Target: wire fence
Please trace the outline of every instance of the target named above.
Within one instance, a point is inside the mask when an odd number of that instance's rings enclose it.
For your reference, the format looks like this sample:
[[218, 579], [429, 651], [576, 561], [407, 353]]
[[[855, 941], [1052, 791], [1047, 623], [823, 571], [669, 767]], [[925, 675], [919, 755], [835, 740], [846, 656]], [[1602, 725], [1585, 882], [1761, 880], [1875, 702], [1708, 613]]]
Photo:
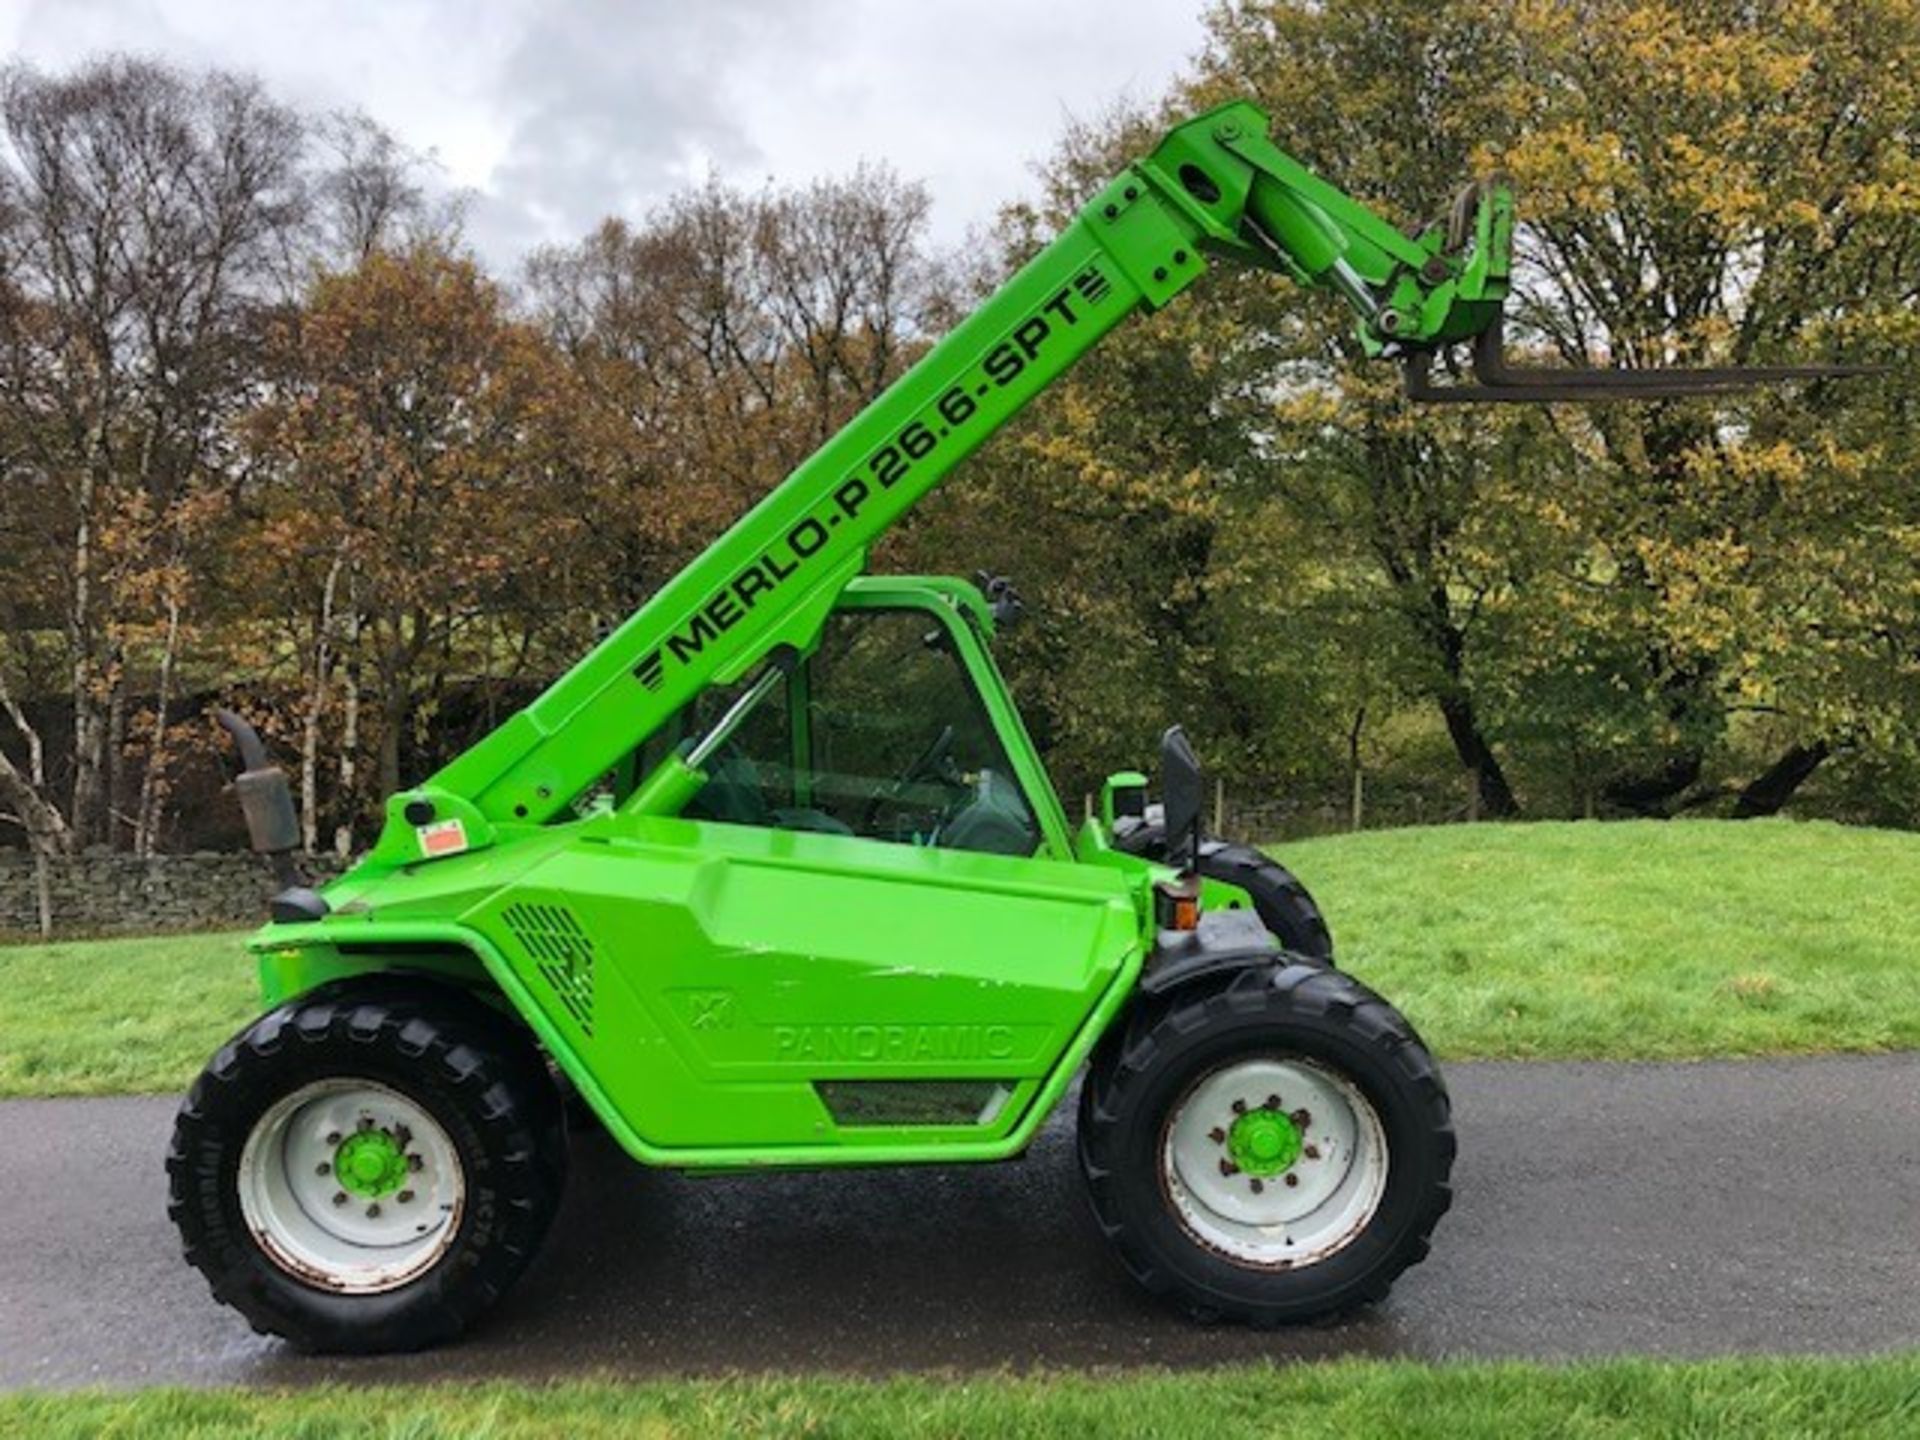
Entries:
[[1210, 810], [1209, 827], [1213, 833], [1233, 841], [1259, 843], [1372, 829], [1465, 823], [1478, 819], [1476, 807], [1466, 801], [1440, 805], [1424, 794], [1414, 793], [1392, 804], [1368, 805], [1357, 819], [1351, 807], [1330, 802], [1240, 801], [1228, 794]]
[[[1459, 784], [1448, 788], [1381, 785], [1338, 799], [1325, 795], [1274, 797], [1237, 793], [1223, 781], [1217, 781], [1204, 818], [1208, 832], [1233, 841], [1256, 844], [1373, 829], [1468, 823], [1480, 819], [1472, 784], [1463, 776]], [[1094, 814], [1098, 798], [1090, 794], [1083, 799], [1086, 814]]]

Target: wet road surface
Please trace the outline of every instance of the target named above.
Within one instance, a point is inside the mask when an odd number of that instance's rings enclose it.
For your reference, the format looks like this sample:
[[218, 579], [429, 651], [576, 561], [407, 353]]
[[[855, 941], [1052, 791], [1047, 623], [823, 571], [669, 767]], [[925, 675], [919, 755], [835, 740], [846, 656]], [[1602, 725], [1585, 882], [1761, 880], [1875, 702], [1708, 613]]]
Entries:
[[598, 1135], [578, 1141], [567, 1204], [539, 1262], [492, 1318], [462, 1343], [427, 1355], [350, 1360], [306, 1358], [256, 1336], [183, 1265], [165, 1210], [161, 1161], [175, 1103], [168, 1098], [0, 1102], [0, 1385], [358, 1381], [827, 1368], [863, 1371], [1051, 1366], [1206, 1365], [1258, 1357], [1700, 1355], [1746, 1351], [1857, 1352], [1920, 1346], [1920, 1054], [1684, 1065], [1456, 1064], [1448, 1067], [1461, 1140], [1455, 1202], [1427, 1262], [1403, 1276], [1389, 1303], [1335, 1326], [1268, 1333], [1190, 1324], [1135, 1290], [1086, 1219], [1065, 1104], [1026, 1159], [1003, 1166], [692, 1179], [636, 1168]]

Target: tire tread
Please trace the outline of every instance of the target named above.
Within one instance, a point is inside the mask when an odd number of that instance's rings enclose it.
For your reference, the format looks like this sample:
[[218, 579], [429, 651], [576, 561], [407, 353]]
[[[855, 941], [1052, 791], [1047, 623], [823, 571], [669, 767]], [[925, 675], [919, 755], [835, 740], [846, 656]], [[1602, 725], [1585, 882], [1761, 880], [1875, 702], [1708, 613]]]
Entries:
[[[302, 1349], [346, 1353], [419, 1349], [449, 1339], [470, 1325], [526, 1266], [550, 1226], [564, 1183], [565, 1145], [561, 1101], [536, 1050], [483, 1002], [442, 986], [409, 983], [390, 977], [363, 977], [327, 985], [268, 1012], [218, 1050], [180, 1105], [167, 1155], [168, 1213], [181, 1235], [185, 1259], [206, 1278], [214, 1298], [240, 1312], [256, 1332], [280, 1336]], [[509, 1218], [458, 1278], [443, 1264], [403, 1289], [370, 1299], [408, 1301], [369, 1307], [378, 1317], [358, 1331], [325, 1301], [342, 1300], [261, 1269], [272, 1264], [230, 1223], [219, 1191], [223, 1155], [244, 1143], [245, 1129], [235, 1119], [257, 1113], [278, 1096], [259, 1092], [282, 1087], [329, 1044], [342, 1051], [341, 1068], [351, 1071], [353, 1051], [375, 1052], [424, 1071], [459, 1098], [466, 1121], [481, 1136], [489, 1168], [485, 1182], [500, 1195], [499, 1212]], [[306, 1054], [283, 1055], [290, 1036]]]
[[[1197, 1321], [1235, 1320], [1260, 1328], [1301, 1320], [1330, 1321], [1385, 1298], [1398, 1276], [1428, 1255], [1432, 1231], [1450, 1207], [1453, 1193], [1448, 1179], [1457, 1150], [1449, 1096], [1436, 1064], [1409, 1022], [1387, 1002], [1351, 976], [1306, 959], [1291, 958], [1275, 966], [1251, 966], [1227, 978], [1214, 977], [1135, 1011], [1119, 1044], [1101, 1046], [1083, 1081], [1077, 1148], [1095, 1223], [1115, 1248], [1127, 1271], [1148, 1291], [1171, 1300]], [[1148, 1241], [1127, 1222], [1120, 1195], [1125, 1176], [1118, 1152], [1130, 1114], [1128, 1098], [1146, 1084], [1165, 1046], [1155, 1044], [1156, 1036], [1191, 1033], [1231, 1017], [1244, 1019], [1249, 996], [1278, 1015], [1341, 1020], [1355, 1036], [1377, 1049], [1421, 1102], [1420, 1129], [1437, 1165], [1438, 1178], [1423, 1190], [1405, 1234], [1388, 1257], [1330, 1303], [1307, 1316], [1290, 1313], [1287, 1307], [1249, 1304], [1201, 1287], [1154, 1258]]]

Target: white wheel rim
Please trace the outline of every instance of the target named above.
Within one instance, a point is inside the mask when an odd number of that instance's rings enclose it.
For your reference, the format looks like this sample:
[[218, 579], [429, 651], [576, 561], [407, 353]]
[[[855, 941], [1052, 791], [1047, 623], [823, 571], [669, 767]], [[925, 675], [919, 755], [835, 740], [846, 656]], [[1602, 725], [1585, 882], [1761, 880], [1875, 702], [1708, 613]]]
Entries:
[[[464, 1175], [457, 1149], [444, 1129], [425, 1109], [397, 1091], [372, 1081], [342, 1078], [312, 1083], [280, 1099], [255, 1124], [242, 1150], [237, 1180], [242, 1217], [264, 1252], [280, 1268], [310, 1285], [345, 1294], [371, 1294], [397, 1289], [430, 1269], [451, 1247], [459, 1227], [465, 1196]], [[342, 1176], [342, 1143], [359, 1134], [388, 1137], [404, 1157], [404, 1177], [378, 1193], [367, 1192], [368, 1180]]]
[[[1349, 1245], [1375, 1216], [1385, 1190], [1389, 1159], [1385, 1133], [1374, 1106], [1348, 1078], [1315, 1061], [1291, 1055], [1241, 1059], [1201, 1076], [1172, 1108], [1163, 1131], [1160, 1162], [1163, 1193], [1180, 1224], [1196, 1242], [1243, 1266], [1281, 1270], [1319, 1263]], [[1243, 1139], [1236, 1150], [1235, 1124], [1248, 1115], [1277, 1132], [1265, 1119], [1275, 1113], [1286, 1118], [1294, 1137], [1274, 1156], [1258, 1161], [1251, 1172], [1235, 1163], [1247, 1150]]]

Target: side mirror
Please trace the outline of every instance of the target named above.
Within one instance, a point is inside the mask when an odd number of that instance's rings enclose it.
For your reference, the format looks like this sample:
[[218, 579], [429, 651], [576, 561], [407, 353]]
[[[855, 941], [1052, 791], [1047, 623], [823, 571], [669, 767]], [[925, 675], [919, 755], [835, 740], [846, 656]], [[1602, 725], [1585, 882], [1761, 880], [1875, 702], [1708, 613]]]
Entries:
[[1161, 750], [1164, 825], [1168, 862], [1184, 870], [1191, 870], [1198, 861], [1200, 828], [1205, 798], [1205, 781], [1200, 763], [1182, 727], [1175, 724], [1162, 735]]
[[991, 615], [996, 626], [1004, 628], [1017, 622], [1024, 616], [1025, 608], [1012, 580], [1005, 576], [996, 576], [983, 571], [977, 573], [977, 582], [989, 604]]

